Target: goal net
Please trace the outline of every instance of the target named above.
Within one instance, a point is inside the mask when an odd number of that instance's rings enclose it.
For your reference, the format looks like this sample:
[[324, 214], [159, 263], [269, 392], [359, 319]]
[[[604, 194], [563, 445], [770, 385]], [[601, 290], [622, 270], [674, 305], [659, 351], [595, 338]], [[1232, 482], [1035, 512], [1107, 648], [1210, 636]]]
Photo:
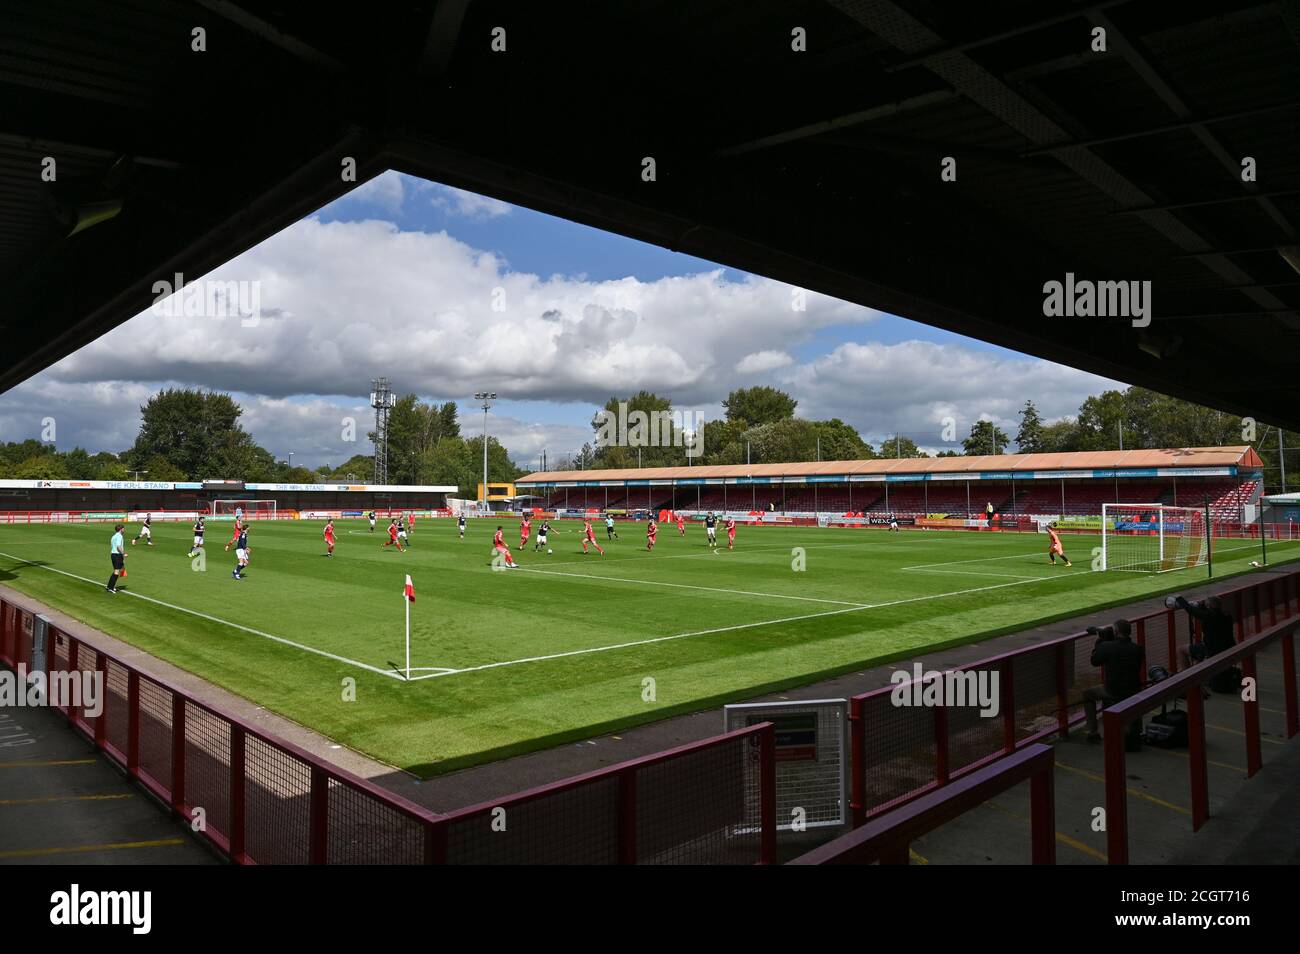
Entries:
[[1158, 573], [1204, 565], [1209, 559], [1208, 529], [1203, 509], [1155, 504], [1109, 504], [1103, 504], [1102, 523], [1102, 569]]
[[237, 499], [233, 500], [212, 500], [211, 515], [215, 517], [235, 517], [238, 512], [242, 512], [244, 519], [275, 519], [277, 510], [276, 500], [250, 500]]

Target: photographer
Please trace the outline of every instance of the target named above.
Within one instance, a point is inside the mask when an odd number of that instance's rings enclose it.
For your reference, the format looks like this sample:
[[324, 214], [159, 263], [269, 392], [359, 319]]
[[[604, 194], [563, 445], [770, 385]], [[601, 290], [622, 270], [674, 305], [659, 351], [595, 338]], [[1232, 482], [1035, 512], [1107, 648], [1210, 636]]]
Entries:
[[[1181, 665], [1185, 669], [1198, 662], [1232, 648], [1235, 644], [1234, 625], [1233, 617], [1223, 608], [1220, 598], [1212, 595], [1201, 601], [1190, 601], [1181, 596], [1174, 598], [1173, 605], [1186, 611], [1190, 617], [1201, 622], [1203, 639], [1200, 644], [1191, 643], [1179, 650]], [[1236, 687], [1231, 685], [1233, 671], [1229, 670], [1211, 680], [1211, 688], [1223, 692], [1234, 692]]]
[[[1104, 667], [1104, 685], [1085, 690], [1083, 696], [1086, 722], [1088, 730], [1087, 741], [1095, 743], [1100, 741], [1097, 718], [1097, 702], [1105, 705], [1119, 702], [1141, 690], [1145, 650], [1131, 641], [1130, 621], [1120, 618], [1109, 628], [1088, 627], [1088, 631], [1098, 637], [1090, 658], [1091, 665]], [[1140, 727], [1140, 720], [1135, 720], [1134, 727]]]

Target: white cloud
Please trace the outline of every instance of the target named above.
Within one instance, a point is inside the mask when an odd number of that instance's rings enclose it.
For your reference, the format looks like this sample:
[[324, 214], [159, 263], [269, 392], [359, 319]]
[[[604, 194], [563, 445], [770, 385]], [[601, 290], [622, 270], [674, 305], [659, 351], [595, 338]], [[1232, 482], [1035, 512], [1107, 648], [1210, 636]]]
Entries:
[[[1109, 388], [1123, 388], [1121, 384], [1084, 372], [1036, 359], [969, 345], [912, 340], [895, 344], [849, 343], [781, 375], [781, 385], [800, 399], [799, 415], [815, 419], [838, 417], [856, 426], [870, 441], [901, 431], [927, 450], [958, 449], [977, 419], [993, 420], [1013, 438], [1019, 425], [1019, 413], [1027, 399], [1032, 399], [1044, 419], [1050, 422], [1075, 413], [1085, 397]], [[956, 442], [944, 443], [942, 433], [946, 418], [956, 419]]]
[[512, 208], [509, 204], [496, 199], [448, 186], [436, 185], [437, 194], [430, 202], [435, 206], [464, 217], [472, 219], [489, 219], [509, 214]]
[[402, 211], [405, 196], [402, 175], [396, 172], [389, 170], [366, 182], [348, 194], [344, 200], [372, 206], [395, 215]]
[[[56, 409], [61, 447], [120, 450], [130, 445], [138, 425], [138, 408], [153, 390], [172, 384], [235, 392], [245, 409], [244, 425], [272, 453], [312, 466], [370, 452], [365, 436], [372, 420], [366, 397], [372, 376], [388, 375], [399, 392], [462, 402], [466, 434], [477, 431], [467, 396], [493, 388], [506, 400], [574, 406], [565, 424], [541, 424], [502, 416], [491, 428], [521, 462], [533, 461], [544, 446], [553, 460], [590, 438], [589, 409], [643, 388], [671, 397], [677, 406], [718, 416], [719, 402], [735, 387], [769, 383], [791, 391], [804, 418], [840, 417], [874, 440], [899, 428], [925, 446], [936, 446], [942, 417], [955, 416], [963, 438], [973, 420], [985, 413], [1014, 433], [1017, 410], [1032, 396], [1048, 420], [1074, 412], [1082, 399], [1110, 382], [1049, 363], [957, 343], [853, 341], [808, 361], [796, 360], [797, 348], [832, 327], [837, 340], [865, 338], [878, 312], [811, 292], [804, 311], [792, 311], [789, 285], [757, 277], [728, 282], [722, 270], [643, 281], [633, 278], [599, 281], [509, 271], [501, 259], [445, 234], [405, 231], [388, 222], [304, 220], [213, 272], [210, 280], [259, 282], [263, 320], [251, 327], [236, 318], [166, 317], [147, 311], [5, 395], [0, 404], [0, 440], [37, 436], [41, 417]], [[385, 185], [369, 184], [373, 201], [400, 195], [404, 183], [395, 175]], [[340, 441], [340, 420], [349, 415], [359, 422], [356, 446]]]
[[794, 358], [784, 351], [769, 350], [748, 354], [738, 362], [735, 369], [738, 374], [759, 374], [794, 364]]

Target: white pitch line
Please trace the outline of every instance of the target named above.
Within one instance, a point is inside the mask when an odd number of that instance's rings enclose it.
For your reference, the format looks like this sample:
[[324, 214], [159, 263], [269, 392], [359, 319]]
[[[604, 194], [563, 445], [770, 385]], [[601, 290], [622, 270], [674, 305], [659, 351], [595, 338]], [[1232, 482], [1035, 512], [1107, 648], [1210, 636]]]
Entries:
[[1020, 553], [997, 557], [987, 557], [928, 564], [901, 567], [905, 570], [915, 570], [958, 565], [989, 562], [1003, 560], [1018, 559], [1025, 560], [1035, 555], [1041, 555], [1040, 550], [1033, 553]]
[[[796, 544], [776, 546], [772, 545], [743, 547], [729, 552], [729, 558], [767, 551], [788, 551], [794, 546], [799, 546], [806, 551], [868, 547], [874, 544], [865, 541], [851, 544]], [[699, 557], [715, 552], [711, 549], [704, 549], [684, 554], [657, 555], [652, 558], [656, 561]], [[549, 566], [590, 565], [591, 560], [548, 562]], [[934, 538], [911, 540], [896, 540], [887, 546], [892, 546], [908, 543], [934, 543]], [[604, 561], [614, 563], [629, 562], [635, 558], [629, 557], [617, 557]], [[638, 546], [636, 551], [641, 553], [643, 548]], [[674, 545], [666, 542], [659, 545]]]
[[1027, 580], [1038, 579], [1048, 579], [1053, 578], [1045, 575], [1032, 575], [1000, 573], [975, 570], [931, 568], [913, 568], [917, 572], [926, 572], [953, 575], [996, 577]]
[[682, 639], [826, 617], [867, 610], [1012, 587], [1046, 580], [1050, 581], [1069, 578], [1064, 576], [1053, 578], [1037, 578], [910, 598], [777, 619], [650, 638], [606, 646], [588, 648], [466, 667], [449, 672], [413, 677], [412, 681], [419, 679], [441, 678], [452, 675], [616, 650]]
[[[122, 590], [119, 595], [123, 594], [252, 634], [288, 646], [392, 678], [401, 678], [400, 676], [387, 670], [334, 654], [226, 620], [127, 590]], [[52, 567], [27, 561], [8, 553], [0, 552], [0, 556], [8, 557], [30, 566], [89, 583], [103, 589], [105, 585], [94, 580]]]
[[657, 581], [610, 577], [593, 574], [584, 574], [561, 571], [536, 569], [520, 566], [519, 570], [539, 574], [591, 579], [602, 581], [688, 589], [730, 594], [820, 603], [861, 608], [867, 605], [857, 602], [789, 595], [777, 594]]

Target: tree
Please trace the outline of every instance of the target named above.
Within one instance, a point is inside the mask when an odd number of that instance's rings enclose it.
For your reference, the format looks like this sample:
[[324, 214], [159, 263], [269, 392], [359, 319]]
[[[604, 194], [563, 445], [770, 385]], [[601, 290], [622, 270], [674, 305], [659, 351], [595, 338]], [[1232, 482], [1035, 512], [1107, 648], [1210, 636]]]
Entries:
[[[457, 407], [454, 402], [447, 402], [440, 406], [423, 402], [414, 394], [407, 394], [399, 398], [389, 413], [387, 435], [387, 456], [390, 482], [421, 484], [425, 458], [442, 438], [460, 436]], [[370, 431], [368, 437], [373, 444], [377, 439], [377, 432]], [[373, 473], [373, 457], [369, 468], [365, 473], [368, 480]]]
[[740, 421], [752, 427], [759, 426], [793, 418], [797, 403], [789, 394], [769, 386], [734, 389], [723, 403], [728, 421]]
[[[373, 479], [374, 469], [374, 456], [358, 454], [353, 456], [337, 467], [330, 470], [327, 475], [330, 482], [349, 481], [368, 483]], [[421, 471], [426, 466], [422, 462]], [[441, 481], [434, 481], [434, 483], [441, 483]]]
[[56, 454], [45, 453], [32, 456], [23, 461], [9, 466], [8, 470], [11, 479], [28, 480], [55, 479], [69, 479], [69, 474], [62, 459]]
[[148, 472], [142, 475], [147, 481], [183, 481], [187, 479], [187, 475], [162, 454], [155, 454], [143, 462], [143, 466], [137, 469]]
[[16, 465], [27, 461], [31, 458], [57, 454], [56, 449], [54, 445], [38, 441], [34, 439], [28, 439], [21, 442], [11, 442], [0, 444], [0, 460], [11, 465]]
[[916, 443], [910, 438], [904, 435], [896, 434], [881, 441], [879, 456], [883, 458], [909, 458], [928, 457], [929, 455], [921, 451]]
[[822, 422], [814, 422], [815, 437], [820, 439], [820, 459], [824, 461], [835, 460], [858, 460], [873, 459], [877, 456], [871, 445], [864, 441], [856, 429], [837, 418]]
[[[746, 428], [745, 422], [724, 420], [706, 421], [702, 426], [703, 454], [699, 462], [708, 465], [720, 465], [726, 463], [744, 462], [742, 439]], [[740, 454], [738, 459], [733, 459], [735, 455], [734, 446], [739, 446]]]
[[598, 468], [624, 468], [640, 466], [677, 466], [686, 464], [684, 435], [673, 412], [671, 399], [643, 390], [624, 400], [612, 396], [591, 422], [597, 437], [591, 466]]
[[1027, 400], [1021, 412], [1021, 422], [1016, 438], [1017, 449], [1022, 453], [1038, 453], [1043, 451], [1043, 422], [1032, 400]]
[[231, 430], [221, 435], [215, 445], [209, 463], [198, 477], [211, 476], [255, 482], [272, 482], [278, 469], [275, 459], [269, 452], [254, 443], [251, 436], [241, 430]]
[[1008, 435], [999, 428], [991, 421], [979, 420], [972, 425], [970, 437], [963, 441], [963, 447], [966, 454], [970, 456], [993, 455], [1000, 455], [1009, 441]]
[[1039, 452], [1046, 453], [1060, 453], [1072, 451], [1079, 449], [1076, 423], [1073, 418], [1065, 418], [1059, 421], [1043, 425], [1040, 432]]
[[1087, 398], [1080, 407], [1075, 430], [1076, 450], [1096, 451], [1118, 449], [1122, 426], [1127, 433], [1126, 447], [1142, 447], [1142, 430], [1129, 419], [1129, 403], [1124, 392], [1110, 390]]
[[446, 437], [460, 437], [460, 426], [458, 420], [458, 408], [454, 402], [446, 402], [438, 410], [439, 423], [437, 433], [437, 440]]
[[[181, 476], [174, 479], [216, 477], [220, 449], [228, 447], [231, 440], [241, 438], [251, 445], [251, 440], [237, 422], [243, 411], [229, 395], [195, 390], [169, 389], [153, 396], [141, 410], [142, 422], [133, 447], [127, 454], [127, 464], [132, 469], [152, 469], [147, 462], [156, 457], [166, 460]], [[246, 477], [242, 474], [222, 474], [233, 477]]]
[[274, 482], [282, 483], [312, 484], [317, 482], [318, 474], [308, 468], [299, 466], [291, 467], [284, 463], [278, 463]]

